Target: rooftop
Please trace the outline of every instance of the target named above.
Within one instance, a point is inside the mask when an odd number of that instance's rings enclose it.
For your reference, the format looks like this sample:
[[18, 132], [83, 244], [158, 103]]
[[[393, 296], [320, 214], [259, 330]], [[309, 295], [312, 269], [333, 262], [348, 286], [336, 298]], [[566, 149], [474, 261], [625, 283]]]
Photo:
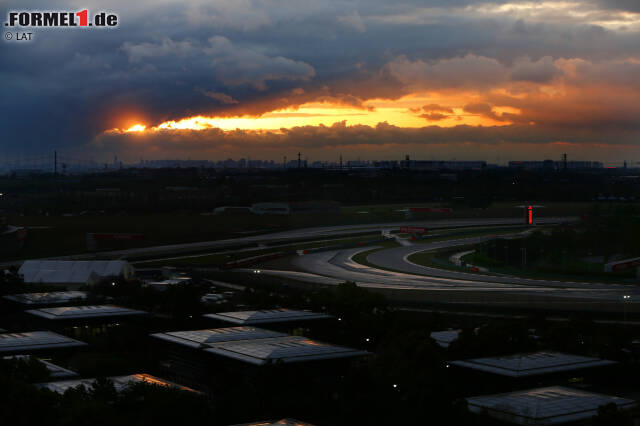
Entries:
[[282, 362], [286, 363], [358, 356], [367, 355], [369, 352], [346, 347], [337, 346], [312, 340], [302, 336], [283, 336], [285, 337], [268, 338], [252, 340], [243, 340], [209, 344], [210, 347], [203, 349], [208, 352], [258, 365], [274, 362]]
[[243, 327], [234, 327], [211, 329], [184, 331], [178, 331], [162, 333], [157, 333], [150, 335], [153, 337], [195, 348], [206, 347], [213, 343], [225, 342], [243, 340], [253, 340], [265, 338], [270, 338], [286, 336], [286, 334], [258, 328], [245, 326]]
[[145, 314], [146, 312], [110, 305], [93, 305], [89, 306], [74, 306], [54, 307], [28, 310], [25, 312], [52, 320], [59, 320], [83, 318], [93, 318], [119, 316], [136, 315]]
[[233, 426], [313, 426], [313, 425], [293, 419], [287, 418], [288, 419], [283, 419], [276, 421], [263, 421], [247, 423], [235, 425]]
[[563, 387], [545, 387], [508, 393], [467, 398], [469, 409], [474, 412], [481, 412], [485, 410], [493, 417], [518, 424], [535, 425], [559, 424], [588, 418], [597, 414], [598, 406], [613, 403], [621, 407], [631, 407], [636, 401]]
[[435, 340], [438, 345], [445, 348], [449, 347], [450, 344], [458, 338], [461, 331], [459, 330], [448, 330], [444, 331], [438, 331], [430, 333], [430, 337]]
[[[79, 374], [75, 372], [57, 365], [47, 360], [40, 358], [36, 358], [40, 363], [44, 364], [51, 378], [64, 378], [73, 377]], [[12, 356], [5, 356], [4, 359], [21, 359], [27, 361], [32, 358], [31, 355], [14, 355]]]
[[53, 292], [27, 293], [7, 295], [3, 298], [24, 304], [31, 305], [41, 305], [50, 304], [65, 303], [75, 299], [86, 299], [88, 293], [80, 291], [57, 291]]
[[545, 374], [615, 364], [615, 361], [604, 360], [597, 358], [553, 352], [535, 352], [537, 353], [509, 355], [511, 356], [480, 358], [449, 362], [453, 365], [470, 368], [481, 371], [498, 374], [511, 377], [521, 377]]
[[[163, 379], [147, 374], [133, 374], [124, 376], [113, 376], [108, 379], [112, 381], [117, 392], [120, 392], [130, 386], [139, 383], [147, 383], [159, 386], [175, 388], [183, 390], [195, 392], [193, 389], [173, 383]], [[79, 379], [48, 382], [35, 385], [41, 389], [49, 389], [50, 391], [62, 394], [69, 389], [80, 386], [91, 387], [96, 380], [95, 378], [88, 378], [84, 379]]]
[[205, 317], [229, 322], [242, 325], [246, 325], [281, 322], [306, 320], [328, 318], [332, 317], [329, 315], [305, 311], [285, 309], [274, 309], [270, 310], [248, 311], [229, 312], [209, 314], [204, 315]]
[[12, 333], [4, 333], [0, 334], [0, 352], [23, 352], [29, 350], [82, 346], [86, 345], [86, 343], [55, 333], [47, 331], [33, 331], [35, 332]]
[[80, 284], [86, 284], [92, 277], [101, 278], [99, 277], [122, 276], [128, 278], [134, 275], [133, 267], [128, 262], [121, 260], [93, 260], [89, 261], [71, 260], [27, 260], [21, 266], [18, 273], [23, 278], [25, 283]]

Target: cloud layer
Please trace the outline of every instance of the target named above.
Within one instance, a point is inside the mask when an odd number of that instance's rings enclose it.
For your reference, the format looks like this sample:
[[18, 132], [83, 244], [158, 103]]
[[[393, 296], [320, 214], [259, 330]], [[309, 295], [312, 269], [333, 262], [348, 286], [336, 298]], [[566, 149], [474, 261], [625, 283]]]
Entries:
[[[119, 14], [120, 27], [106, 30], [34, 29], [34, 40], [27, 44], [2, 42], [0, 60], [0, 127], [4, 131], [0, 147], [6, 156], [44, 153], [56, 148], [97, 156], [118, 154], [159, 158], [183, 155], [217, 158], [234, 153], [249, 153], [255, 158], [280, 158], [282, 151], [304, 149], [320, 158], [333, 156], [335, 150], [358, 152], [358, 146], [375, 147], [371, 153], [381, 157], [400, 157], [407, 146], [418, 155], [430, 155], [437, 144], [442, 155], [450, 157], [469, 152], [492, 159], [498, 146], [526, 156], [531, 145], [557, 147], [559, 142], [601, 148], [614, 160], [634, 157], [640, 129], [640, 6], [634, 0], [548, 1], [544, 2], [457, 0], [291, 2], [240, 0], [180, 2], [176, 0], [129, 2], [55, 2], [10, 0], [2, 5], [0, 17], [10, 10], [108, 10]], [[411, 126], [396, 122], [362, 125], [356, 116], [329, 126], [298, 126], [275, 131], [237, 130], [168, 131], [133, 134], [106, 131], [145, 122], [148, 126], [198, 115], [217, 117], [255, 117], [286, 109], [290, 114], [310, 103], [334, 109], [333, 116], [346, 107], [372, 112], [383, 103], [405, 115]]]

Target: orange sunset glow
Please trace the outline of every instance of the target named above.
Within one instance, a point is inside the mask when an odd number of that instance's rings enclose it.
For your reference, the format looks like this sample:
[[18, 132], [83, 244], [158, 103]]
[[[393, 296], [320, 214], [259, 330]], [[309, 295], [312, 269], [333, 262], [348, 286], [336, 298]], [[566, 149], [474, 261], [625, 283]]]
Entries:
[[[474, 126], [502, 126], [511, 124], [511, 121], [504, 119], [497, 120], [480, 114], [465, 111], [463, 106], [475, 100], [472, 96], [466, 100], [456, 97], [433, 96], [414, 94], [395, 100], [386, 100], [378, 99], [367, 101], [363, 108], [315, 102], [304, 104], [298, 107], [275, 110], [256, 117], [241, 116], [231, 117], [220, 117], [200, 115], [167, 121], [151, 126], [139, 123], [125, 129], [112, 128], [111, 132], [119, 132], [123, 133], [183, 130], [201, 130], [215, 128], [226, 130], [274, 130], [304, 126], [329, 126], [344, 121], [349, 125], [362, 125], [373, 126], [383, 122], [402, 127], [417, 128], [432, 125], [443, 127], [450, 127], [463, 124]], [[423, 105], [444, 105], [445, 113], [424, 114]], [[492, 109], [498, 118], [504, 113], [517, 114], [521, 112], [516, 108], [504, 106]]]

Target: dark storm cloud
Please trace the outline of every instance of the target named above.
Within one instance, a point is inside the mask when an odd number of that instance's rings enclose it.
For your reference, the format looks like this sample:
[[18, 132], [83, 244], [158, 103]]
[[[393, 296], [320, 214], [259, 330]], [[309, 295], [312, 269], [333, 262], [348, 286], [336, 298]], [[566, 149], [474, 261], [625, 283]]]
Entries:
[[[620, 11], [640, 11], [637, 1], [603, 0], [576, 3], [582, 15], [571, 14], [566, 7], [542, 11], [505, 7], [509, 4], [528, 4], [518, 1], [451, 0], [390, 2], [381, 0], [312, 2], [238, 1], [151, 2], [112, 1], [56, 2], [14, 0], [3, 3], [0, 16], [13, 9], [109, 10], [120, 14], [120, 27], [110, 30], [36, 29], [33, 43], [0, 43], [0, 127], [4, 131], [0, 147], [5, 153], [42, 152], [58, 147], [82, 147], [106, 130], [121, 125], [128, 116], [151, 124], [198, 114], [225, 116], [246, 114], [258, 115], [280, 108], [316, 101], [366, 108], [365, 100], [375, 98], [397, 99], [413, 90], [447, 90], [486, 91], [505, 83], [549, 83], [566, 76], [556, 61], [581, 59], [572, 69], [578, 76], [571, 84], [591, 86], [614, 80], [637, 87], [634, 61], [623, 61], [640, 56], [637, 18], [620, 15]], [[603, 118], [626, 117], [626, 108], [634, 108], [624, 100], [621, 107], [590, 115]], [[502, 99], [536, 116], [539, 120], [551, 120], [551, 115], [531, 109], [525, 101]], [[619, 30], [608, 25], [624, 18], [626, 27]], [[436, 121], [444, 111], [423, 111]], [[563, 107], [560, 103], [551, 109], [560, 112]]]

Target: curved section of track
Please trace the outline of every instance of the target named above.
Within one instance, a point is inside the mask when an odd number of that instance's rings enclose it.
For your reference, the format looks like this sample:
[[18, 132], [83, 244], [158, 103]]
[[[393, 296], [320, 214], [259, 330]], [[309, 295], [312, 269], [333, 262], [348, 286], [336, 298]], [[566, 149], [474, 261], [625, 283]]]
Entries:
[[482, 236], [385, 249], [376, 251], [367, 256], [367, 262], [373, 266], [369, 266], [357, 263], [352, 259], [356, 254], [377, 248], [369, 247], [322, 252], [296, 257], [291, 262], [298, 272], [286, 271], [263, 270], [264, 273], [285, 276], [306, 281], [328, 284], [351, 281], [366, 287], [402, 289], [414, 289], [444, 291], [450, 290], [488, 292], [505, 292], [517, 294], [544, 295], [572, 298], [598, 300], [613, 302], [622, 300], [622, 295], [631, 295], [635, 304], [640, 298], [640, 287], [620, 284], [542, 280], [500, 275], [484, 275], [426, 267], [408, 261], [408, 257], [412, 254], [420, 252], [478, 243], [494, 237]]

